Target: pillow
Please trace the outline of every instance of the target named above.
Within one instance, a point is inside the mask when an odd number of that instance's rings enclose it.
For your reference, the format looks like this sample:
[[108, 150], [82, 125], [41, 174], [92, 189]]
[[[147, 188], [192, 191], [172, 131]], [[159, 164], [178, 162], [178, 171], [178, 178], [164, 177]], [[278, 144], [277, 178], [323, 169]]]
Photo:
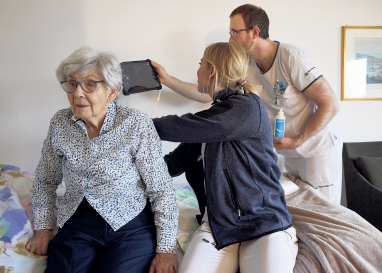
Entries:
[[356, 165], [361, 174], [373, 185], [382, 191], [382, 157], [358, 157], [356, 160]]
[[[178, 247], [177, 252], [177, 256], [179, 264], [180, 264], [189, 243], [192, 237], [192, 236], [199, 227], [198, 222], [196, 218], [196, 215], [200, 214], [199, 209], [188, 205], [184, 203], [177, 200], [177, 203], [179, 211], [179, 218], [177, 234], [177, 245]], [[189, 194], [192, 194], [191, 190]], [[196, 197], [194, 197], [194, 198], [196, 202]]]
[[285, 196], [291, 195], [292, 194], [296, 192], [299, 188], [295, 183], [291, 181], [289, 177], [288, 178], [287, 173], [282, 173], [282, 174], [279, 180], [281, 185], [283, 188], [285, 192]]

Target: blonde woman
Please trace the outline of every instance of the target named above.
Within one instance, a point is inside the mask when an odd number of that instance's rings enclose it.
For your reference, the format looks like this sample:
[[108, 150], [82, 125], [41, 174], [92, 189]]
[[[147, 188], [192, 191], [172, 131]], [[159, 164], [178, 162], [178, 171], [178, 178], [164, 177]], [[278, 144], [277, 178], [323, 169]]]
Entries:
[[[215, 272], [224, 273], [234, 273], [240, 268], [240, 273], [255, 272], [292, 272], [298, 251], [296, 233], [292, 225], [292, 220], [287, 208], [283, 190], [279, 182], [280, 170], [277, 164], [277, 157], [273, 150], [272, 128], [265, 108], [253, 86], [247, 83], [245, 79], [248, 73], [248, 56], [242, 45], [235, 43], [215, 43], [206, 48], [197, 73], [198, 79], [198, 91], [207, 94], [213, 98], [212, 108], [193, 114], [186, 114], [180, 117], [175, 115], [154, 119], [154, 124], [162, 140], [178, 142], [182, 142], [174, 151], [164, 157], [169, 169], [170, 175], [177, 176], [185, 172], [187, 180], [193, 188], [198, 200], [201, 214], [199, 218], [201, 225], [192, 238], [178, 272], [207, 273]], [[162, 67], [154, 63], [163, 80], [166, 74]]]

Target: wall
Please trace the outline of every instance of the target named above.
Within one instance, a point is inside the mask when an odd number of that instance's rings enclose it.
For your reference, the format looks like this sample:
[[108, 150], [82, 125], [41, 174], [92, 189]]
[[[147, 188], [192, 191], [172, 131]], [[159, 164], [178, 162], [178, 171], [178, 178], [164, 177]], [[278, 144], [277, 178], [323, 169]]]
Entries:
[[[102, 1], [98, 0], [66, 1], [41, 0], [31, 1], [0, 0], [0, 163], [16, 165], [31, 171], [35, 171], [40, 155], [43, 141], [46, 136], [50, 118], [58, 110], [69, 106], [65, 93], [60, 87], [55, 77], [55, 70], [60, 62], [80, 46], [86, 44], [97, 50], [109, 50], [115, 52], [121, 61], [141, 60], [149, 58], [162, 64], [170, 74], [185, 81], [196, 82], [196, 70], [204, 49], [209, 43], [228, 40], [229, 15], [232, 10], [245, 2], [233, 0], [196, 0], [192, 1], [178, 0], [147, 1], [118, 0]], [[253, 3], [263, 7], [267, 12], [271, 20], [270, 31], [271, 39], [299, 45], [308, 50], [333, 88], [339, 101], [341, 90], [341, 26], [348, 25], [373, 26], [382, 24], [380, 13], [382, 6], [382, 0], [365, 0], [361, 1], [347, 0], [323, 0], [319, 1], [299, 0], [284, 1], [280, 0], [260, 0]], [[341, 110], [338, 116], [345, 142], [377, 141], [382, 139], [382, 126], [376, 126], [376, 113], [381, 113], [382, 101], [340, 101]], [[190, 112], [195, 112], [209, 106], [187, 100], [164, 87], [160, 101], [152, 117]], [[121, 103], [137, 108], [151, 115], [159, 90], [146, 93], [119, 98]], [[170, 152], [176, 144], [163, 142], [163, 152]]]

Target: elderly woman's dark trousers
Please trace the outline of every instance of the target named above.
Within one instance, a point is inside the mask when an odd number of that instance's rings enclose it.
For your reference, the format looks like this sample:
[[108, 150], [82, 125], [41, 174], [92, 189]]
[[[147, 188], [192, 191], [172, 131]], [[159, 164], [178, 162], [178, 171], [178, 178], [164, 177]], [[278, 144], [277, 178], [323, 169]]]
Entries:
[[49, 244], [48, 253], [48, 264], [45, 273], [59, 273], [63, 272], [68, 273], [98, 272], [113, 273], [120, 272], [139, 273], [148, 272], [152, 261], [155, 255], [156, 241], [154, 220], [149, 203], [141, 213], [127, 224], [114, 232], [110, 226], [91, 206], [84, 197], [82, 202], [72, 217], [68, 220]]

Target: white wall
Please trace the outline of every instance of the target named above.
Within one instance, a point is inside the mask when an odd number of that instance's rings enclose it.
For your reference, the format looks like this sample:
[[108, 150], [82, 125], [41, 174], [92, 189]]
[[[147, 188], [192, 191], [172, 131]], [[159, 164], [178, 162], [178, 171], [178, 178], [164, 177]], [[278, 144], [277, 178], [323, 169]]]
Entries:
[[[196, 82], [196, 71], [206, 45], [216, 41], [228, 41], [229, 14], [236, 7], [247, 2], [232, 0], [169, 0], [155, 1], [111, 0], [107, 1], [95, 0], [69, 0], [65, 1], [39, 0], [32, 1], [0, 0], [0, 164], [9, 164], [19, 166], [27, 170], [34, 171], [39, 159], [43, 141], [46, 136], [50, 118], [58, 110], [69, 106], [65, 93], [60, 87], [55, 77], [55, 70], [60, 62], [80, 46], [85, 44], [97, 49], [114, 51], [122, 62], [149, 58], [162, 64], [170, 74], [185, 81]], [[270, 33], [271, 39], [299, 45], [308, 50], [340, 99], [341, 81], [341, 26], [348, 25], [371, 26], [382, 25], [382, 0], [323, 0], [319, 1], [299, 0], [260, 0], [254, 3], [264, 8], [270, 18]], [[341, 110], [338, 116], [345, 142], [382, 141], [382, 127], [375, 116], [381, 114], [382, 101], [340, 101]], [[165, 88], [153, 117], [171, 114], [182, 114], [188, 112], [195, 112], [209, 106], [190, 101]], [[151, 115], [159, 90], [146, 93], [119, 98], [121, 103], [137, 108]], [[173, 143], [163, 143], [163, 152], [169, 152], [177, 145]]]

